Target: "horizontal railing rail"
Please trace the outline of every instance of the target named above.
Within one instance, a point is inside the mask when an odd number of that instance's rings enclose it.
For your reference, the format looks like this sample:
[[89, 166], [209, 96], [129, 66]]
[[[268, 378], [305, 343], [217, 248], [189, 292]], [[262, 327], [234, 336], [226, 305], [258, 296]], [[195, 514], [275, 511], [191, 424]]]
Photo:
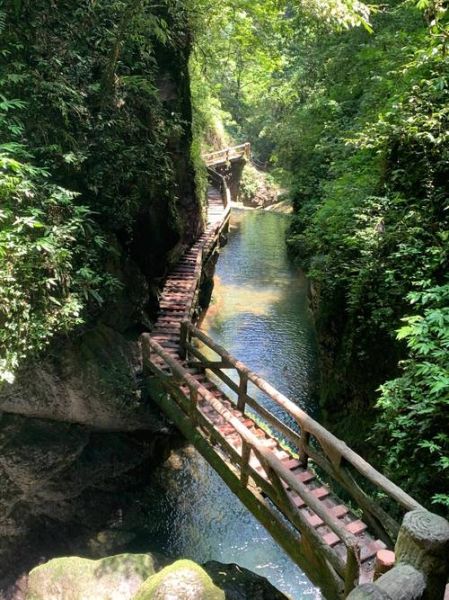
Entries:
[[224, 212], [222, 221], [220, 225], [217, 229], [213, 238], [205, 245], [201, 249], [198, 253], [196, 258], [195, 267], [191, 288], [188, 295], [189, 300], [186, 305], [183, 320], [190, 321], [194, 319], [195, 312], [198, 306], [198, 300], [204, 268], [217, 245], [217, 241], [218, 241], [228, 223], [230, 216], [231, 207], [229, 203]]
[[[178, 361], [173, 358], [154, 340], [147, 334], [143, 334], [142, 339], [144, 346], [145, 366], [161, 379], [180, 403], [181, 407], [192, 423], [206, 431], [220, 448], [239, 469], [242, 485], [247, 486], [251, 479], [300, 532], [306, 535], [317, 546], [335, 570], [344, 580], [347, 593], [352, 589], [359, 578], [360, 562], [360, 543], [356, 536], [347, 530], [342, 522], [323, 507], [322, 503], [310, 492], [308, 488], [291, 473], [274, 454], [267, 449], [259, 439], [212, 394], [191, 375]], [[346, 561], [329, 547], [285, 491], [289, 488], [300, 497], [303, 501], [341, 541], [346, 548]], [[228, 424], [233, 428], [240, 438], [240, 444], [231, 445], [224, 435], [219, 432], [214, 424], [200, 408], [200, 402], [206, 403]], [[150, 358], [153, 353], [163, 362], [165, 369], [158, 367], [155, 361]], [[265, 475], [254, 464], [254, 457], [262, 468]], [[229, 364], [226, 359], [226, 369]]]
[[211, 167], [207, 167], [209, 178], [214, 185], [219, 189], [225, 209], [229, 209], [231, 204], [231, 195], [229, 187], [226, 182], [226, 178]]
[[[273, 427], [292, 444], [302, 464], [306, 468], [309, 458], [347, 491], [357, 506], [363, 510], [364, 518], [384, 542], [393, 547], [399, 528], [399, 523], [361, 487], [358, 479], [366, 480], [376, 491], [380, 491], [392, 499], [397, 506], [406, 511], [422, 508], [420, 504], [395, 484], [373, 467], [355, 452], [257, 374], [251, 371], [243, 362], [239, 361], [190, 322], [184, 322], [182, 326], [181, 341], [186, 355], [195, 358], [191, 363], [210, 371], [237, 395], [237, 408], [244, 413], [247, 406]], [[268, 399], [292, 418], [299, 429], [299, 433], [281, 420], [248, 393], [248, 383], [253, 384]], [[213, 361], [201, 351], [195, 341], [196, 339], [220, 358]], [[234, 370], [238, 375], [237, 382], [223, 371]], [[352, 472], [352, 468], [357, 473], [355, 478]]]
[[232, 147], [230, 147], [214, 152], [203, 154], [203, 160], [205, 161], [206, 165], [210, 165], [228, 162], [235, 159], [241, 158], [245, 158], [249, 160], [251, 155], [250, 148], [250, 143], [247, 143]]

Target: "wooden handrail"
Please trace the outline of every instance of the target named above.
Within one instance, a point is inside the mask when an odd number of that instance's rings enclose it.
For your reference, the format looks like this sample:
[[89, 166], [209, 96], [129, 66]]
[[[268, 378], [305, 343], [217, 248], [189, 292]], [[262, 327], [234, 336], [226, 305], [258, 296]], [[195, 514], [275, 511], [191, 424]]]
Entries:
[[215, 152], [207, 153], [203, 155], [203, 159], [206, 164], [212, 164], [222, 162], [227, 162], [234, 158], [243, 157], [250, 158], [250, 143], [245, 143], [232, 147], [228, 147]]
[[298, 424], [302, 430], [316, 437], [322, 447], [330, 457], [331, 466], [337, 470], [342, 457], [349, 463], [362, 475], [369, 481], [388, 495], [406, 510], [413, 510], [422, 507], [419, 503], [386, 477], [379, 472], [359, 455], [351, 449], [341, 440], [332, 434], [300, 408], [266, 381], [248, 368], [244, 363], [235, 358], [190, 322], [182, 324], [192, 336], [197, 338], [219, 355], [239, 372], [245, 374], [250, 382], [263, 392], [273, 401], [284, 409]]
[[208, 166], [207, 169], [210, 177], [215, 180], [219, 182], [220, 190], [222, 197], [223, 204], [226, 209], [230, 208], [231, 196], [229, 188], [225, 177], [210, 166]]
[[[147, 346], [147, 351], [143, 356], [150, 357], [152, 350], [163, 360], [170, 369], [174, 377], [187, 385], [190, 390], [195, 390], [196, 396], [207, 402], [226, 422], [232, 426], [242, 439], [242, 443], [248, 444], [255, 453], [261, 456], [263, 460], [289, 488], [302, 498], [309, 508], [315, 512], [322, 520], [339, 538], [350, 552], [356, 552], [360, 541], [342, 525], [341, 521], [326, 510], [318, 499], [284, 466], [280, 460], [267, 450], [255, 435], [185, 369], [173, 358], [148, 334], [142, 334], [141, 339]], [[306, 523], [299, 511], [296, 507], [279, 506], [277, 495], [271, 493], [271, 499], [281, 511], [292, 512], [295, 517]], [[317, 537], [321, 546], [323, 542], [312, 526], [307, 525], [308, 533], [313, 537]], [[245, 465], [249, 470], [252, 477], [254, 469], [249, 464]], [[335, 555], [330, 550], [329, 559], [335, 562]], [[341, 570], [342, 564], [337, 558], [336, 566]]]

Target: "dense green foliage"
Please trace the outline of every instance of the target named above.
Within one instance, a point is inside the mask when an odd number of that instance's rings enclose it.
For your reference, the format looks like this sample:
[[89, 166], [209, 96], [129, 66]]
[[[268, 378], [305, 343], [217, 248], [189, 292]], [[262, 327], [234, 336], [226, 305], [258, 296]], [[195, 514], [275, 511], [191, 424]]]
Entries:
[[[204, 69], [209, 90], [226, 114], [225, 124], [237, 140], [250, 140], [257, 157], [272, 164], [273, 171], [290, 191], [296, 212], [287, 240], [291, 254], [306, 270], [313, 284], [314, 307], [321, 350], [322, 381], [321, 397], [329, 422], [344, 436], [424, 502], [448, 503], [449, 480], [447, 430], [448, 389], [447, 366], [447, 293], [449, 209], [448, 102], [447, 11], [443, 2], [390, 0], [367, 13], [364, 6], [352, 4], [359, 12], [338, 12], [345, 3], [248, 2], [228, 0], [209, 19], [217, 24], [205, 33]], [[357, 431], [350, 425], [354, 413], [361, 418]], [[371, 452], [365, 443], [375, 421], [379, 421], [370, 438]], [[409, 323], [396, 334], [404, 318]], [[323, 7], [332, 18], [323, 18]], [[382, 459], [376, 449], [383, 446]]]
[[[309, 89], [279, 132], [278, 158], [289, 171], [297, 214], [288, 239], [292, 253], [304, 264], [318, 291], [318, 324], [322, 347], [324, 372], [323, 401], [326, 408], [349, 414], [374, 403], [376, 387], [397, 374], [398, 358], [406, 358], [404, 375], [384, 385], [380, 403], [380, 419], [373, 442], [385, 441], [385, 465], [400, 483], [422, 498], [443, 501], [448, 488], [447, 439], [440, 435], [448, 421], [442, 417], [449, 403], [447, 374], [442, 367], [441, 354], [447, 334], [447, 322], [441, 314], [429, 335], [438, 339], [424, 350], [434, 368], [423, 368], [423, 353], [414, 345], [425, 332], [416, 330], [409, 333], [407, 349], [395, 334], [402, 317], [410, 312], [406, 297], [415, 291], [425, 299], [447, 282], [448, 247], [448, 86], [447, 77], [448, 61], [438, 33], [444, 22], [432, 25], [432, 37], [414, 6], [394, 3], [374, 20], [375, 35], [356, 30], [314, 44], [313, 65], [305, 64]], [[435, 317], [428, 306], [423, 313], [425, 322]], [[448, 298], [441, 294], [439, 307], [443, 307]]]
[[57, 8], [50, 0], [20, 0], [1, 4], [0, 91], [1, 194], [0, 273], [0, 377], [10, 380], [21, 359], [41, 349], [55, 334], [67, 332], [98, 313], [99, 306], [118, 286], [114, 280], [128, 259], [136, 262], [148, 278], [164, 269], [165, 255], [179, 240], [192, 238], [198, 222], [182, 222], [178, 200], [185, 195], [194, 204], [189, 151], [191, 124], [187, 63], [190, 50], [189, 18], [183, 2], [167, 0], [155, 6], [148, 0], [58, 2]]
[[81, 314], [84, 305], [92, 296], [97, 302], [102, 303], [101, 290], [110, 291], [113, 287], [113, 278], [101, 274], [98, 268], [99, 251], [104, 244], [104, 239], [96, 229], [87, 208], [74, 202], [74, 194], [62, 188], [48, 183], [45, 171], [17, 161], [0, 152], [0, 165], [3, 173], [0, 182], [0, 307], [1, 322], [0, 335], [0, 379], [13, 380], [13, 373], [20, 361], [32, 351], [41, 350], [55, 332], [67, 331], [82, 322]]
[[[402, 363], [402, 373], [399, 378], [389, 381], [381, 387], [382, 395], [379, 404], [382, 411], [377, 430], [382, 440], [388, 468], [396, 478], [416, 490], [427, 490], [433, 493], [432, 502], [449, 508], [449, 360], [449, 284], [428, 289], [426, 292], [413, 292], [408, 296], [418, 310], [418, 314], [404, 318], [406, 324], [398, 331], [398, 338], [406, 340], [409, 352], [408, 357]], [[392, 444], [395, 452], [389, 452]]]
[[303, 23], [322, 27], [324, 32], [335, 28], [347, 28], [359, 23], [367, 26], [368, 9], [363, 3], [352, 0], [263, 0], [256, 2], [249, 0], [227, 0], [219, 4], [210, 0], [191, 0], [196, 18], [193, 81], [206, 132], [206, 142], [213, 142], [214, 129], [219, 121], [224, 122], [227, 133], [237, 142], [244, 142], [250, 139], [257, 155], [265, 161], [274, 146], [269, 132], [281, 119], [285, 108], [290, 106], [293, 95], [288, 53], [289, 48], [293, 49], [301, 35]]

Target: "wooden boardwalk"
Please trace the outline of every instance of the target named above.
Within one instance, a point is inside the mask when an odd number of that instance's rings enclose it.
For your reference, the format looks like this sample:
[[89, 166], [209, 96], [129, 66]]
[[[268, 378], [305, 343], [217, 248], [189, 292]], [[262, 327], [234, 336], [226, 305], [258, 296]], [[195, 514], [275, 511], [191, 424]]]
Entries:
[[[370, 490], [390, 497], [397, 508], [404, 511], [420, 507], [416, 502], [270, 385], [192, 324], [203, 267], [220, 245], [221, 235], [229, 220], [229, 207], [224, 183], [222, 189], [209, 187], [207, 226], [205, 232], [184, 256], [167, 279], [162, 292], [159, 316], [151, 336], [142, 335], [146, 369], [151, 373], [149, 388], [153, 398], [217, 471], [224, 480], [312, 580], [321, 586], [328, 598], [343, 598], [356, 584], [372, 580], [374, 559], [379, 550], [393, 545], [399, 528], [398, 522], [363, 489], [362, 480], [368, 483]], [[282, 420], [275, 415], [270, 403], [278, 415], [280, 406], [286, 415]], [[256, 399], [255, 390], [266, 398], [262, 402]]]
[[230, 212], [229, 204], [224, 207], [222, 195], [217, 188], [210, 186], [208, 192], [207, 225], [204, 233], [186, 253], [166, 279], [160, 299], [158, 318], [152, 333], [152, 339], [160, 344], [172, 356], [178, 357], [181, 323], [185, 320], [191, 319], [196, 303], [203, 268], [207, 261], [218, 247], [221, 234], [229, 222]]

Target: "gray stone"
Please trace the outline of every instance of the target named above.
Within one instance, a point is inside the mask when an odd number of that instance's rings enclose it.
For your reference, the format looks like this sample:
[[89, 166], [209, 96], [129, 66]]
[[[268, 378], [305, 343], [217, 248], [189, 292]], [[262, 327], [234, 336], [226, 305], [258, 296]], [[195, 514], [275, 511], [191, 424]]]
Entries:
[[209, 574], [215, 584], [224, 591], [226, 600], [287, 600], [287, 597], [274, 587], [270, 583], [267, 579], [235, 564], [224, 564], [214, 561], [209, 561], [203, 565], [204, 570]]

